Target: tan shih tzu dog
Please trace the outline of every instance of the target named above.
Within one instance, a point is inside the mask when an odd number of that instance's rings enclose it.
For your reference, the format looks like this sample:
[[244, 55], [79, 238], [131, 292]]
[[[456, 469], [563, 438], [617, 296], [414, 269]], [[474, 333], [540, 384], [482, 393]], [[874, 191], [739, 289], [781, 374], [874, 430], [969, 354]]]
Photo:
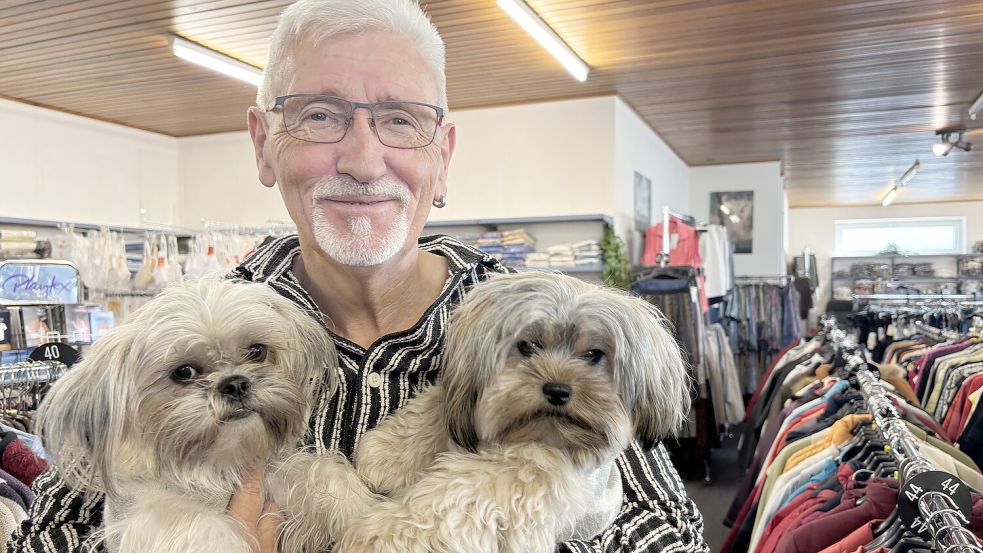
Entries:
[[266, 285], [210, 279], [168, 287], [126, 322], [95, 343], [79, 364], [53, 386], [40, 408], [39, 424], [45, 445], [54, 454], [56, 470], [74, 488], [106, 493], [103, 528], [99, 529], [101, 541], [112, 553], [249, 553], [256, 547], [244, 535], [244, 527], [226, 513], [227, 503], [250, 469], [265, 462], [270, 467], [296, 450], [306, 432], [314, 398], [322, 385], [334, 386], [337, 361], [334, 346], [327, 332], [313, 317]]
[[270, 491], [281, 505], [293, 505], [283, 538], [291, 550], [320, 551], [336, 539], [335, 553], [498, 553], [552, 553], [557, 542], [575, 538], [588, 539], [610, 525], [622, 506], [622, 482], [615, 460], [635, 438], [647, 449], [679, 426], [689, 409], [688, 377], [680, 351], [657, 309], [639, 298], [558, 274], [526, 273], [493, 277], [470, 292], [450, 316], [442, 379], [362, 438], [352, 465], [340, 456], [319, 456], [303, 453], [290, 457], [283, 466], [287, 481], [295, 484]]

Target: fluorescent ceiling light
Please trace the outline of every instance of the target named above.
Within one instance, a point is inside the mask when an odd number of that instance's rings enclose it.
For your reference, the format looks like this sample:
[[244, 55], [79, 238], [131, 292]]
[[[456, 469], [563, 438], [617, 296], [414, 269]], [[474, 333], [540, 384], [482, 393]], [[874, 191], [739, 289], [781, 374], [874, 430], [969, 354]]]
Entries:
[[729, 218], [732, 223], [736, 224], [740, 223], [740, 217], [735, 214], [731, 214], [730, 216], [729, 214]]
[[971, 119], [975, 120], [978, 113], [983, 110], [983, 92], [980, 95], [971, 106], [968, 111]]
[[174, 54], [181, 58], [220, 73], [239, 79], [255, 86], [259, 85], [262, 79], [262, 70], [256, 67], [196, 43], [172, 34], [171, 39], [171, 47]]
[[901, 176], [898, 186], [903, 186], [907, 184], [912, 179], [917, 175], [920, 169], [920, 163], [917, 159], [914, 164]]
[[721, 204], [718, 209], [726, 215], [730, 215], [731, 211], [729, 207], [725, 204]]
[[897, 186], [893, 186], [888, 192], [882, 199], [882, 206], [888, 207], [894, 200], [897, 194], [898, 189]]
[[587, 80], [589, 68], [577, 55], [523, 0], [497, 0], [498, 5], [524, 29], [531, 35], [570, 72], [572, 76], [582, 83]]

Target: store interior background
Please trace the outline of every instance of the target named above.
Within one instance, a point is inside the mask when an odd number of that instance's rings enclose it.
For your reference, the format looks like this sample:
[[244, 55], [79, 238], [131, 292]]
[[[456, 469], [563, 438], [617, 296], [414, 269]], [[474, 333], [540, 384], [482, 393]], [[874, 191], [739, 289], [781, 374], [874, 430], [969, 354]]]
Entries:
[[[808, 248], [817, 258], [819, 281], [812, 323], [831, 296], [831, 258], [836, 256], [834, 224], [836, 220], [950, 216], [966, 217], [966, 248], [983, 237], [983, 133], [967, 137], [980, 148], [937, 159], [930, 151], [939, 129], [983, 130], [983, 120], [970, 120], [966, 109], [983, 89], [983, 9], [979, 3], [889, 2], [801, 2], [792, 7], [780, 2], [615, 2], [539, 0], [529, 2], [593, 69], [587, 83], [577, 83], [494, 5], [494, 0], [426, 2], [447, 43], [450, 120], [457, 126], [458, 140], [450, 171], [447, 208], [431, 211], [431, 221], [594, 215], [609, 216], [636, 264], [644, 244], [634, 225], [634, 174], [650, 178], [652, 225], [658, 222], [664, 206], [707, 222], [712, 191], [754, 191], [753, 254], [735, 254], [735, 275], [786, 275], [791, 259]], [[153, 2], [120, 11], [101, 1], [76, 2], [77, 16], [64, 6], [0, 9], [0, 55], [0, 217], [143, 228], [201, 229], [205, 221], [253, 228], [290, 220], [277, 192], [258, 183], [253, 149], [244, 126], [254, 87], [171, 58], [166, 34], [179, 33], [262, 66], [273, 20], [287, 0], [269, 2], [205, 4], [198, 11], [176, 2]], [[708, 491], [692, 488], [713, 527], [730, 492], [725, 488]], [[917, 158], [923, 169], [886, 208], [880, 199]], [[146, 130], [152, 117], [157, 111], [200, 131]], [[214, 103], [214, 122], [203, 116], [202, 102]], [[139, 44], [145, 54], [126, 54], [126, 43]], [[114, 116], [115, 105], [125, 106], [126, 115]], [[199, 100], [194, 85], [207, 92]]]

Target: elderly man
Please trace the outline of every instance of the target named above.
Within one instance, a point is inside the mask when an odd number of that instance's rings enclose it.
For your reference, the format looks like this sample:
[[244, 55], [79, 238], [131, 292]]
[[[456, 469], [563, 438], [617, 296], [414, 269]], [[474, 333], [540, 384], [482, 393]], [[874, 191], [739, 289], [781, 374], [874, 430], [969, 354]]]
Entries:
[[[321, 314], [340, 354], [339, 392], [318, 402], [312, 422], [314, 447], [319, 451], [339, 450], [351, 456], [360, 437], [405, 403], [422, 384], [435, 381], [439, 373], [446, 315], [472, 286], [490, 274], [507, 270], [492, 258], [447, 237], [420, 237], [432, 205], [440, 209], [447, 200], [447, 172], [456, 141], [455, 127], [447, 122], [443, 41], [414, 0], [302, 0], [286, 9], [272, 38], [269, 61], [255, 106], [248, 110], [248, 127], [255, 149], [260, 182], [269, 187], [277, 185], [299, 234], [272, 241], [261, 248], [234, 273], [235, 277], [265, 283], [312, 312]], [[560, 551], [709, 551], [702, 537], [702, 517], [688, 497], [662, 446], [646, 453], [635, 444], [619, 460], [625, 488], [624, 504], [615, 524], [590, 541], [559, 544]], [[101, 500], [69, 489], [51, 472], [35, 480], [36, 499], [28, 520], [8, 546], [8, 553], [79, 551], [101, 519]], [[275, 551], [270, 523], [262, 523], [258, 477], [233, 497], [229, 508], [257, 537], [264, 553]]]

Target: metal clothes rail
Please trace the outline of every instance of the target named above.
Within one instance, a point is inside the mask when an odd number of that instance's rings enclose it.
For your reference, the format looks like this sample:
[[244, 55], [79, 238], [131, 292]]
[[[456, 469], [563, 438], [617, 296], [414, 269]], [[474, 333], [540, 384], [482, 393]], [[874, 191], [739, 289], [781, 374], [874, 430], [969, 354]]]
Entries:
[[[851, 337], [837, 327], [832, 320], [824, 320], [823, 324], [828, 338], [845, 352], [846, 364], [855, 379], [879, 431], [889, 446], [890, 451], [901, 469], [902, 485], [899, 495], [899, 509], [908, 506], [912, 511], [911, 520], [905, 520], [906, 527], [912, 532], [930, 535], [939, 553], [983, 553], [983, 549], [973, 533], [967, 529], [966, 505], [957, 505], [957, 497], [968, 497], [968, 487], [955, 476], [941, 471], [921, 456], [918, 443], [907, 427], [897, 409], [887, 395], [878, 375], [870, 369], [866, 357], [856, 347]], [[926, 484], [939, 474], [946, 478], [933, 487]]]

